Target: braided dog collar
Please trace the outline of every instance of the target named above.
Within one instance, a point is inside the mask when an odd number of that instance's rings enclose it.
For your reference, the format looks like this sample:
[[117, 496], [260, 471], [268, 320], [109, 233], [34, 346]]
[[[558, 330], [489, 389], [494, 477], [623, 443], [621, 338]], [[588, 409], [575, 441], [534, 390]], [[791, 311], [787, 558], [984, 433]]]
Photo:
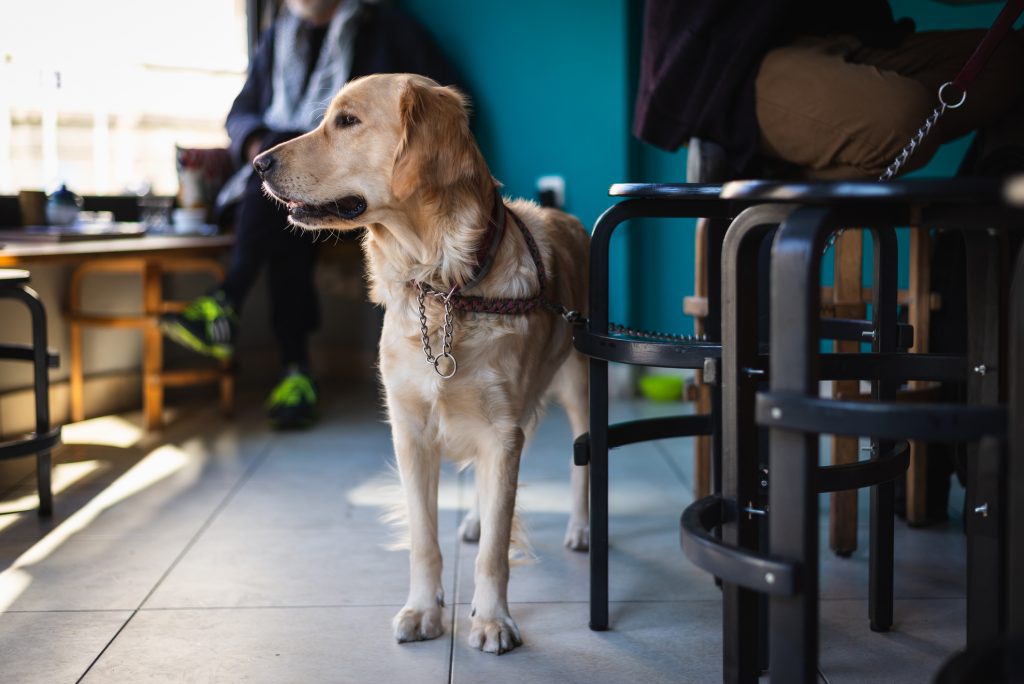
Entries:
[[[547, 276], [538, 245], [526, 225], [511, 209], [506, 206], [496, 191], [494, 216], [489, 221], [490, 227], [478, 252], [478, 266], [473, 278], [461, 289], [457, 284], [445, 293], [424, 282], [412, 282], [417, 289], [423, 347], [427, 361], [441, 377], [447, 379], [455, 374], [457, 365], [451, 351], [452, 347], [453, 321], [452, 311], [509, 315], [524, 315], [538, 309], [546, 310], [560, 315], [572, 324], [579, 319], [578, 313], [569, 309], [547, 297]], [[520, 231], [535, 266], [539, 287], [535, 295], [523, 298], [487, 298], [480, 296], [463, 294], [462, 290], [467, 290], [480, 283], [490, 269], [504, 233], [505, 215], [510, 216]], [[431, 350], [427, 329], [425, 309], [425, 299], [429, 295], [441, 300], [444, 306], [445, 318], [442, 353], [435, 357]], [[481, 261], [479, 254], [486, 254], [485, 259]], [[446, 362], [442, 368], [442, 360]]]

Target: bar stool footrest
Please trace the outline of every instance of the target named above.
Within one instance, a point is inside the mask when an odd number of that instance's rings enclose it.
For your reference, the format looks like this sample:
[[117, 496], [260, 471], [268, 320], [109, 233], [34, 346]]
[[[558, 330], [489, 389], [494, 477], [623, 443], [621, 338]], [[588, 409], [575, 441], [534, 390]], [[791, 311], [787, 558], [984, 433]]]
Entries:
[[61, 427], [59, 426], [44, 433], [31, 433], [25, 437], [18, 439], [0, 443], [0, 460], [4, 460], [24, 457], [55, 448], [61, 441]]
[[841, 464], [819, 467], [817, 473], [817, 493], [825, 493], [858, 489], [876, 485], [895, 480], [903, 476], [909, 466], [909, 444], [902, 440], [877, 458], [853, 463]]
[[[609, 425], [607, 439], [609, 449], [635, 443], [663, 439], [709, 435], [713, 432], [712, 416], [707, 414], [698, 414], [694, 415], [672, 416], [635, 420]], [[580, 467], [590, 463], [590, 433], [582, 433], [574, 442], [574, 463]]]
[[693, 341], [656, 341], [633, 338], [606, 332], [594, 332], [587, 330], [577, 330], [574, 334], [574, 347], [588, 357], [620, 363], [671, 368], [702, 369], [706, 358], [719, 358], [721, 354], [721, 345], [716, 343]]
[[1006, 439], [1008, 421], [1006, 407], [941, 403], [919, 404], [915, 405], [897, 402], [864, 402], [823, 399], [796, 393], [775, 392], [771, 393], [758, 393], [756, 400], [756, 423], [762, 426], [809, 433], [845, 436], [871, 436], [879, 439], [963, 442], [978, 441], [985, 438]]
[[[32, 345], [22, 344], [6, 344], [0, 344], [0, 359], [8, 360], [29, 361], [34, 361], [34, 349]], [[47, 364], [49, 368], [59, 368], [59, 353], [53, 350], [47, 350]]]
[[711, 495], [694, 502], [685, 509], [681, 518], [680, 541], [685, 554], [695, 565], [728, 583], [736, 584], [762, 593], [783, 596], [794, 596], [800, 587], [799, 566], [791, 561], [727, 545], [712, 535], [711, 530], [736, 519], [736, 503], [716, 495]]

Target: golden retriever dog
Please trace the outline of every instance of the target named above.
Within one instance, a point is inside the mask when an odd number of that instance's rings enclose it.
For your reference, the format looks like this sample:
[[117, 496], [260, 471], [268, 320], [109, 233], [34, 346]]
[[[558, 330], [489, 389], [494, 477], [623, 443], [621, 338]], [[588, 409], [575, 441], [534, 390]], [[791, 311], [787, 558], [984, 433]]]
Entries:
[[[386, 309], [379, 344], [379, 366], [408, 516], [410, 539], [410, 587], [407, 601], [392, 623], [398, 642], [431, 639], [442, 635], [442, 561], [438, 540], [438, 485], [441, 458], [474, 464], [478, 506], [460, 527], [464, 538], [479, 541], [469, 644], [486, 652], [503, 653], [522, 643], [508, 606], [509, 555], [521, 452], [548, 394], [564, 405], [575, 436], [586, 431], [588, 423], [586, 363], [571, 345], [572, 327], [560, 314], [570, 310], [585, 314], [588, 235], [579, 221], [568, 214], [521, 200], [505, 202], [471, 133], [464, 98], [457, 90], [411, 74], [381, 74], [358, 79], [345, 86], [334, 98], [319, 128], [267, 151], [253, 161], [268, 193], [287, 206], [292, 224], [308, 230], [365, 228], [363, 244], [370, 282], [370, 299]], [[585, 551], [589, 544], [588, 469], [571, 466], [572, 502], [565, 545]], [[500, 314], [489, 311], [495, 301], [509, 310]]]

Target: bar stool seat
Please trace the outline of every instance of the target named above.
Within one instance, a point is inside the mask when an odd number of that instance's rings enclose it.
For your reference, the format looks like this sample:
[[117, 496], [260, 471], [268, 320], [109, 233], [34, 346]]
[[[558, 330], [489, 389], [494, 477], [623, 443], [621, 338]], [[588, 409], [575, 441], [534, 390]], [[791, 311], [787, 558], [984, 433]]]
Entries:
[[0, 359], [26, 361], [32, 362], [34, 367], [35, 430], [25, 436], [0, 443], [0, 461], [36, 455], [39, 516], [49, 516], [52, 512], [52, 467], [51, 450], [60, 443], [61, 426], [50, 426], [48, 369], [58, 367], [59, 355], [47, 349], [45, 310], [36, 293], [28, 285], [31, 276], [28, 271], [17, 269], [0, 269], [0, 299], [16, 299], [25, 305], [31, 317], [32, 343], [28, 345], [5, 343], [0, 344]]
[[1004, 193], [1004, 184], [996, 179], [982, 178], [965, 178], [961, 179], [914, 179], [894, 180], [883, 183], [875, 181], [824, 181], [800, 182], [757, 180], [732, 181], [723, 185], [721, 193], [723, 198], [748, 201], [798, 203], [804, 205], [818, 205], [839, 206], [869, 202], [873, 205], [881, 204], [938, 203], [945, 206], [954, 203], [1001, 203]]

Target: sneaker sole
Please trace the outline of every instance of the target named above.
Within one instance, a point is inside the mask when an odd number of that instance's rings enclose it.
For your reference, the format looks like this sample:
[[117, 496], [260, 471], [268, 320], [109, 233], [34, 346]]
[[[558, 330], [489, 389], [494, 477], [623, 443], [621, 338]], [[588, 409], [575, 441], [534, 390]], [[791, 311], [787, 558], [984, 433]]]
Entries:
[[233, 355], [233, 348], [223, 345], [208, 345], [201, 340], [185, 327], [176, 322], [161, 322], [159, 326], [162, 332], [171, 340], [184, 347], [203, 355], [222, 360], [230, 359]]

